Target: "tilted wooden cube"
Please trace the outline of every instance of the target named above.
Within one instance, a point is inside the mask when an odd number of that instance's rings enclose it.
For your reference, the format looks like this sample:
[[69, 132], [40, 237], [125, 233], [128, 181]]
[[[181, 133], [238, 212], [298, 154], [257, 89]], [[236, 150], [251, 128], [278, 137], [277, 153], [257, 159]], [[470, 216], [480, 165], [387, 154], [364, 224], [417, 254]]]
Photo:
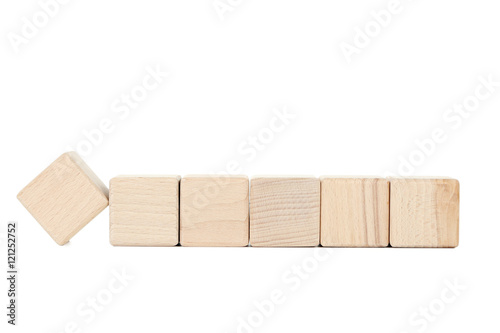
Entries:
[[108, 206], [108, 189], [75, 152], [69, 152], [62, 155], [49, 166], [21, 191], [18, 195], [18, 199], [53, 239], [58, 245], [64, 245], [79, 231], [96, 216]]
[[319, 179], [311, 177], [257, 177], [251, 179], [250, 192], [250, 245], [255, 246], [280, 247], [288, 246], [292, 247], [315, 246], [319, 245], [320, 225], [320, 184]]
[[198, 176], [187, 176], [182, 178], [181, 183], [180, 205], [181, 209], [180, 220], [180, 245], [185, 246], [247, 246], [249, 242], [249, 182], [247, 176], [237, 176], [202, 175]]
[[341, 247], [387, 247], [389, 243], [389, 180], [377, 178], [321, 177], [321, 238], [320, 242], [322, 246]]
[[390, 179], [390, 244], [394, 247], [458, 247], [459, 217], [459, 183], [456, 179], [442, 178], [419, 178], [415, 179], [401, 178]]
[[110, 244], [117, 246], [176, 246], [179, 241], [179, 176], [118, 176], [110, 180]]

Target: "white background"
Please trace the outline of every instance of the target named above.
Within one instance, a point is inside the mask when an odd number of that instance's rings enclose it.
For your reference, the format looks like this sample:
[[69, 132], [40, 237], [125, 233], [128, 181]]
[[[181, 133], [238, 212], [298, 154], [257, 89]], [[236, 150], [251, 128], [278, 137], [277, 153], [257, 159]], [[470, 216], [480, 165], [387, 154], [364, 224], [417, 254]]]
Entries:
[[[401, 1], [399, 13], [348, 62], [341, 49], [341, 42], [352, 44], [357, 31], [374, 20], [369, 12], [387, 9], [389, 1], [234, 1], [222, 20], [211, 1], [69, 1], [17, 50], [11, 42], [13, 34], [21, 36], [25, 17], [29, 20], [42, 9], [37, 1], [3, 1], [0, 5], [0, 51], [1, 233], [9, 220], [19, 221], [19, 315], [17, 328], [6, 324], [7, 281], [1, 279], [2, 332], [62, 332], [72, 320], [82, 332], [236, 332], [242, 320], [253, 316], [257, 326], [240, 332], [418, 332], [497, 331], [500, 293], [498, 263], [500, 162], [498, 158], [500, 86], [465, 119], [445, 120], [446, 110], [474, 95], [480, 76], [500, 82], [499, 5], [493, 1]], [[70, 146], [74, 148], [85, 139], [82, 131], [92, 131], [106, 118], [113, 120], [113, 127], [84, 159], [105, 183], [118, 174], [186, 174], [224, 171], [229, 160], [238, 160], [243, 174], [336, 174], [341, 175], [398, 173], [401, 159], [418, 156], [416, 140], [427, 140], [438, 127], [447, 135], [413, 169], [410, 175], [438, 175], [456, 177], [461, 181], [460, 247], [453, 249], [336, 249], [296, 285], [284, 279], [295, 265], [314, 265], [314, 249], [206, 248], [113, 248], [108, 242], [108, 212], [107, 208], [64, 247], [57, 246], [16, 199], [17, 192]], [[148, 67], [170, 72], [168, 77], [122, 120], [111, 108], [115, 100], [141, 83]], [[252, 158], [237, 148], [269, 126], [275, 108], [286, 108], [297, 116]], [[77, 311], [91, 296], [104, 295], [115, 270], [135, 277], [88, 323]], [[438, 306], [448, 279], [467, 287], [424, 327], [409, 322], [420, 307]], [[274, 289], [281, 291], [286, 300], [261, 322], [254, 302], [268, 300]]]

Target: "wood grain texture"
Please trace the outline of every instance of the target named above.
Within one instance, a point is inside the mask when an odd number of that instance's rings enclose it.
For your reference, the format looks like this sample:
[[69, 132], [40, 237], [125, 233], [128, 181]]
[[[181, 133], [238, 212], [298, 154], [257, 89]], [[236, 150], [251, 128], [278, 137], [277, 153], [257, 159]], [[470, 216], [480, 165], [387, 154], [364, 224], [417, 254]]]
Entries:
[[110, 180], [110, 244], [117, 246], [174, 246], [178, 244], [179, 238], [179, 176], [119, 176]]
[[391, 186], [390, 203], [390, 244], [394, 247], [458, 247], [459, 213], [459, 182], [454, 179], [425, 178], [411, 179], [397, 179], [390, 179]]
[[18, 195], [18, 199], [53, 239], [58, 245], [64, 245], [79, 231], [96, 216], [108, 206], [108, 191], [106, 187], [75, 152], [69, 152], [62, 155], [49, 166], [22, 190]]
[[385, 247], [389, 245], [389, 181], [381, 178], [353, 178], [321, 177], [321, 237], [320, 242], [322, 246], [341, 247]]
[[247, 176], [187, 176], [181, 179], [181, 190], [180, 241], [180, 245], [185, 246], [247, 246], [249, 242], [249, 181]]
[[295, 247], [319, 245], [320, 223], [320, 184], [319, 179], [311, 177], [257, 177], [251, 179], [250, 202], [250, 242], [251, 246], [283, 247], [288, 246]]

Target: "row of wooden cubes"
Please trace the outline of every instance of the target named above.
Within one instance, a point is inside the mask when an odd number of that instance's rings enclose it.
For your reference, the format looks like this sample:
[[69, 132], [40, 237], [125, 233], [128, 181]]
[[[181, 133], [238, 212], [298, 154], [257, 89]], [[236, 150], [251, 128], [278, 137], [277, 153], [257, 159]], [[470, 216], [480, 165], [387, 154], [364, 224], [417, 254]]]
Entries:
[[412, 247], [454, 247], [458, 246], [459, 185], [457, 180], [445, 178], [400, 178], [388, 179], [372, 177], [254, 177], [251, 181], [245, 176], [214, 176], [201, 175], [184, 177], [174, 176], [122, 176], [114, 178], [110, 181], [109, 203], [110, 207], [110, 243], [119, 246], [228, 246], [293, 247], [325, 246], [334, 247]]

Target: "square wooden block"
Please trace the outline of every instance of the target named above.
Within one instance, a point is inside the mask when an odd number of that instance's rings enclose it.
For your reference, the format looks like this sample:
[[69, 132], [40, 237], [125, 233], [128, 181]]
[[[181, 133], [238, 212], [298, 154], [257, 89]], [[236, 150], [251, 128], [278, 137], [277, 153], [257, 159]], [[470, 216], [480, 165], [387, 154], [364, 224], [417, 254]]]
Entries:
[[250, 244], [253, 246], [282, 247], [288, 246], [293, 247], [315, 246], [319, 245], [320, 225], [320, 180], [312, 177], [257, 177], [251, 179], [250, 202]]
[[456, 179], [440, 178], [421, 178], [415, 179], [398, 178], [390, 180], [390, 244], [394, 247], [458, 247], [459, 213], [459, 183]]
[[389, 181], [381, 178], [357, 178], [321, 177], [321, 238], [320, 242], [322, 246], [341, 247], [387, 247], [389, 243]]
[[249, 203], [248, 199], [249, 189], [249, 181], [247, 176], [219, 176], [187, 176], [181, 179], [181, 199], [180, 204], [181, 208], [180, 223], [180, 245], [185, 246], [247, 246], [249, 242]]
[[58, 245], [64, 245], [79, 231], [96, 216], [108, 206], [108, 189], [75, 152], [69, 152], [62, 155], [41, 173], [18, 194], [17, 198], [53, 239]]
[[110, 244], [117, 246], [174, 246], [178, 244], [179, 238], [179, 176], [118, 176], [110, 180]]

